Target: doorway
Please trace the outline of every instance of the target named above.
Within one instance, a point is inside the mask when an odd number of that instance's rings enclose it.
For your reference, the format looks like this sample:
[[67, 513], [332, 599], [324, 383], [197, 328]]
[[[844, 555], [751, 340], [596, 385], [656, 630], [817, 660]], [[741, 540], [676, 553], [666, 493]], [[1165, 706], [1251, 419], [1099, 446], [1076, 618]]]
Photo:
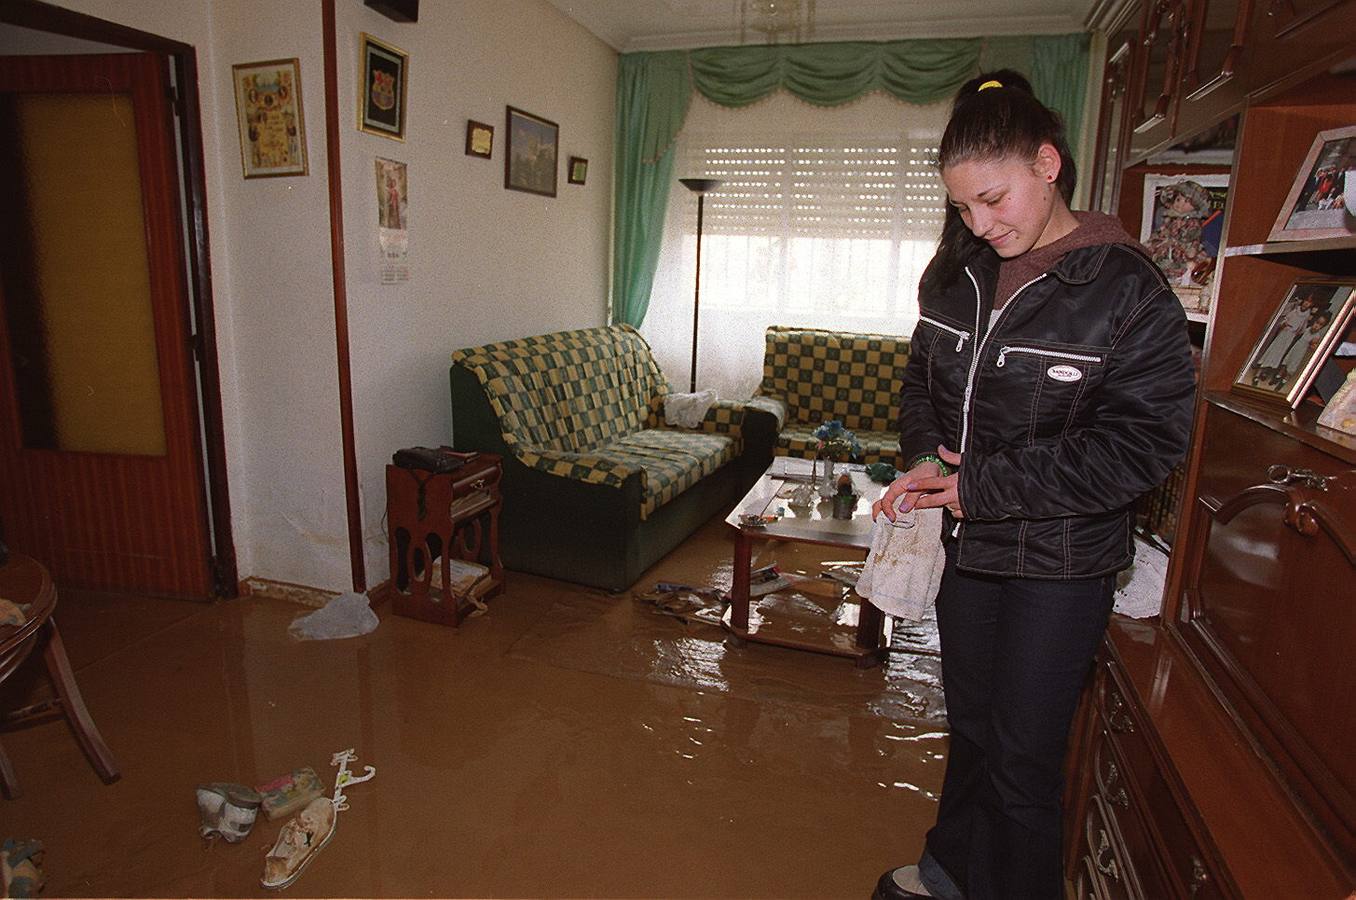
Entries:
[[21, 1], [0, 11], [0, 21], [45, 30], [38, 47], [52, 46], [52, 33], [96, 42], [141, 52], [34, 54], [13, 49], [25, 30], [6, 28], [0, 65], [0, 523], [9, 546], [45, 562], [60, 585], [198, 598], [235, 594], [236, 578], [226, 488], [205, 222], [193, 48], [39, 3]]

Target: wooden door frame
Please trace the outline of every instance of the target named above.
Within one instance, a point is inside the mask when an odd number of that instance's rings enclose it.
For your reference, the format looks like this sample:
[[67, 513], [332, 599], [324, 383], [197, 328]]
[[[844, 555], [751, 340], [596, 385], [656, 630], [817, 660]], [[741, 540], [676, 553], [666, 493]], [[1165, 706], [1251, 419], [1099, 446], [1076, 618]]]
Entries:
[[6, 0], [0, 7], [0, 22], [79, 39], [168, 55], [173, 67], [177, 96], [171, 99], [177, 107], [187, 215], [190, 303], [196, 338], [192, 347], [199, 375], [203, 435], [206, 452], [205, 472], [211, 522], [210, 566], [216, 595], [230, 598], [238, 594], [238, 574], [231, 521], [210, 260], [204, 161], [196, 52], [193, 46], [35, 0]]

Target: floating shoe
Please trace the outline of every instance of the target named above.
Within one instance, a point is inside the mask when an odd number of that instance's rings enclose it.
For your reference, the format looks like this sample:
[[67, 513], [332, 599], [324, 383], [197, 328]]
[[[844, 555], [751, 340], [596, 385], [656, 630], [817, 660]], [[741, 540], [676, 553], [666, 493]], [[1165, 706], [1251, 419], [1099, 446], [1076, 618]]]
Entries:
[[231, 843], [240, 842], [248, 835], [256, 819], [262, 800], [259, 794], [249, 787], [239, 784], [218, 782], [199, 785], [196, 790], [197, 802], [201, 817], [200, 832], [205, 839], [210, 840], [218, 836]]
[[285, 823], [273, 847], [266, 856], [264, 874], [260, 884], [266, 889], [279, 890], [287, 887], [295, 881], [313, 858], [331, 839], [336, 829], [337, 811], [332, 800], [322, 797], [311, 801], [298, 815]]

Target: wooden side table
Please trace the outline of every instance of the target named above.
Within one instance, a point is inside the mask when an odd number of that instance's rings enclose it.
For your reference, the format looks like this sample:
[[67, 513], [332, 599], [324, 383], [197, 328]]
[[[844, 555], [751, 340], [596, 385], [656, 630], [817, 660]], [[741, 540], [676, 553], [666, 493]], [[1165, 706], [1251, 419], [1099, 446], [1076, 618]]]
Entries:
[[[499, 486], [503, 468], [499, 455], [479, 452], [462, 467], [446, 475], [387, 465], [387, 515], [393, 609], [397, 614], [455, 627], [476, 607], [470, 597], [453, 594], [450, 562], [453, 558], [478, 563], [489, 568], [488, 581], [474, 589], [476, 599], [487, 599], [503, 591], [504, 573], [498, 546], [498, 517], [503, 504]], [[433, 587], [434, 561], [438, 564], [442, 587]]]
[[[0, 683], [7, 679], [39, 644], [43, 644], [43, 656], [57, 696], [51, 700], [11, 712], [0, 718], [0, 726], [23, 723], [59, 710], [64, 714], [82, 750], [104, 783], [116, 781], [121, 775], [110, 750], [95, 726], [85, 706], [52, 614], [56, 605], [56, 591], [45, 568], [30, 557], [16, 554], [0, 570], [0, 596], [21, 605], [27, 605], [27, 621], [18, 626], [0, 626]], [[7, 798], [14, 799], [21, 795], [17, 779], [4, 748], [0, 745], [0, 787]]]

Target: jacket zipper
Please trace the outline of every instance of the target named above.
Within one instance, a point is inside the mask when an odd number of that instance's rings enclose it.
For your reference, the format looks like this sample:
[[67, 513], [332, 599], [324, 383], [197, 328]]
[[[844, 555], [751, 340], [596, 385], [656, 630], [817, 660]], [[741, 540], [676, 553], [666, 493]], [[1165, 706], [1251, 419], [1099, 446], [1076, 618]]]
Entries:
[[958, 339], [956, 347], [956, 352], [962, 352], [964, 343], [971, 338], [972, 333], [954, 327], [926, 316], [920, 316], [919, 321], [928, 323], [946, 332], [956, 335]]
[[[974, 354], [967, 378], [962, 409], [962, 428], [959, 452], [965, 454], [969, 430], [974, 382], [980, 358], [987, 341], [1019, 294], [1029, 286], [1046, 277], [1047, 273], [1042, 273], [1019, 287], [1011, 296], [999, 312], [998, 317], [980, 339], [974, 349]], [[968, 265], [965, 270], [975, 289], [976, 303], [976, 318], [975, 331], [979, 333], [982, 298], [978, 283]]]
[[1005, 346], [1000, 349], [996, 364], [999, 369], [1005, 365], [1005, 356], [1009, 353], [1026, 353], [1043, 357], [1065, 359], [1094, 363], [1102, 363], [1102, 357], [1096, 356], [1045, 350], [1037, 348], [1018, 346]]

